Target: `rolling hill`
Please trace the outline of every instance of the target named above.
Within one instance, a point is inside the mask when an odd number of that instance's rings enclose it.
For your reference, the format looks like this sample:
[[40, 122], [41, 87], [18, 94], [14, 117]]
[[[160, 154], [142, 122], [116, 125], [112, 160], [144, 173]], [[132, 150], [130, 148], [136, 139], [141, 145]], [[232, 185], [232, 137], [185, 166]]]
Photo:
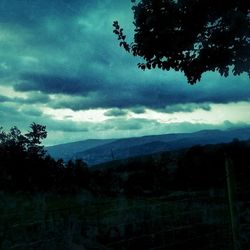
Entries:
[[250, 127], [246, 127], [244, 128], [226, 130], [204, 130], [192, 133], [183, 133], [173, 134], [155, 135], [120, 139], [100, 140], [88, 140], [64, 144], [48, 147], [46, 149], [51, 156], [55, 158], [63, 158], [64, 160], [75, 159], [83, 159], [89, 165], [94, 165], [114, 160], [118, 160], [141, 155], [145, 155], [188, 147], [198, 144], [202, 145], [209, 144], [213, 144], [232, 141], [235, 137], [241, 140], [246, 140], [250, 138]]

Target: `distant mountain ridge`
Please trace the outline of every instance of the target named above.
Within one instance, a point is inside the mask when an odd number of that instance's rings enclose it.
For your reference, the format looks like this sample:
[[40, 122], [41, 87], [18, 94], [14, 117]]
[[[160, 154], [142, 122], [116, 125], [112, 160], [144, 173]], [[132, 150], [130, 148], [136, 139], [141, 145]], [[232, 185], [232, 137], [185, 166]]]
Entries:
[[115, 140], [111, 139], [89, 139], [87, 140], [74, 142], [62, 144], [46, 147], [46, 149], [51, 156], [58, 159], [59, 158], [61, 158], [65, 160], [68, 160], [74, 157], [74, 153], [75, 154], [78, 152], [84, 151], [90, 149], [90, 148], [94, 148], [101, 145], [109, 143]]
[[236, 138], [242, 140], [250, 139], [250, 127], [225, 130], [203, 130], [191, 133], [182, 133], [158, 135], [154, 135], [139, 137], [116, 139], [99, 140], [97, 139], [81, 141], [47, 147], [46, 149], [51, 156], [55, 158], [63, 158], [64, 160], [75, 159], [83, 159], [89, 165], [93, 165], [115, 160], [125, 159], [131, 157], [150, 154], [189, 147], [198, 144], [202, 145], [229, 142]]

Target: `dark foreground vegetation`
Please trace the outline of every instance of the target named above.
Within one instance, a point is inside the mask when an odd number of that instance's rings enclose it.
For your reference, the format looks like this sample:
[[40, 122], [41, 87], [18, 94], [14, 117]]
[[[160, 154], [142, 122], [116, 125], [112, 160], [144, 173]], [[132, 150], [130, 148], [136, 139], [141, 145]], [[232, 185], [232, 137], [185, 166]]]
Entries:
[[[235, 140], [227, 144], [201, 146], [197, 145], [191, 148], [117, 161], [89, 167], [81, 160], [73, 160], [66, 162], [62, 160], [56, 160], [47, 155], [42, 145], [42, 139], [46, 138], [47, 134], [45, 126], [33, 123], [30, 127], [30, 131], [26, 134], [22, 134], [18, 128], [14, 127], [8, 132], [0, 131], [0, 249], [43, 249], [50, 250], [89, 249], [132, 250], [137, 249], [154, 250], [158, 249], [203, 250], [231, 249], [235, 242], [240, 245], [242, 250], [248, 250], [250, 233], [249, 227], [250, 215], [248, 203], [249, 203], [250, 141], [241, 141]], [[241, 191], [237, 189], [237, 200], [235, 204], [237, 215], [236, 241], [232, 242], [232, 234], [226, 187], [226, 181], [225, 160], [234, 166], [236, 183], [240, 184]]]
[[117, 161], [95, 166], [90, 168], [80, 159], [72, 160], [65, 162], [62, 160], [56, 160], [47, 154], [42, 145], [42, 141], [47, 135], [45, 126], [33, 123], [30, 127], [30, 131], [26, 134], [22, 134], [20, 130], [15, 127], [11, 128], [9, 132], [0, 131], [0, 189], [6, 191], [14, 192], [18, 191], [35, 192], [44, 192], [75, 193], [84, 190], [98, 196], [161, 196], [173, 190], [201, 190], [213, 188], [221, 188], [225, 187], [226, 183], [225, 160], [228, 159], [234, 167], [236, 182], [247, 183], [250, 173], [250, 141], [239, 141], [236, 139], [230, 143], [213, 145], [199, 146], [199, 145], [186, 149], [175, 151]]

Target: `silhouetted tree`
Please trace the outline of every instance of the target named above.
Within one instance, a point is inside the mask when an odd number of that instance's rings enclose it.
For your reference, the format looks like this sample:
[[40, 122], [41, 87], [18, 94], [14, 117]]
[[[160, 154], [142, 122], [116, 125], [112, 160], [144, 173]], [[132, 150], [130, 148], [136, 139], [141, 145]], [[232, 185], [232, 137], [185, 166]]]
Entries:
[[[19, 129], [15, 126], [10, 129], [9, 132], [5, 132], [1, 127], [0, 132], [0, 160], [1, 188], [12, 190], [30, 190], [34, 188], [42, 183], [43, 187], [47, 185], [48, 186], [49, 175], [48, 174], [53, 172], [51, 168], [49, 167], [50, 163], [44, 158], [45, 152], [43, 148], [40, 144], [42, 139], [46, 138], [47, 133], [44, 126], [34, 123], [30, 126], [32, 130], [28, 134], [23, 135]], [[48, 178], [43, 178], [44, 175]]]
[[45, 147], [41, 145], [42, 140], [46, 138], [47, 136], [46, 126], [34, 123], [33, 122], [30, 126], [31, 129], [32, 130], [25, 134], [25, 136], [27, 139], [27, 147], [28, 152], [34, 155], [39, 156], [43, 156], [45, 153], [44, 148]]
[[21, 132], [17, 127], [13, 127], [6, 133], [0, 126], [0, 189], [14, 191], [18, 190], [33, 191], [46, 191], [50, 190], [68, 192], [72, 192], [79, 191], [80, 189], [88, 187], [89, 177], [89, 171], [86, 163], [81, 160], [70, 161], [66, 164], [61, 160], [54, 160], [51, 156], [47, 155], [42, 144], [42, 140], [46, 138], [47, 134], [46, 128], [47, 127], [39, 124], [33, 123], [30, 126], [31, 130], [24, 135]]
[[16, 126], [15, 126], [10, 129], [9, 133], [7, 133], [2, 129], [4, 128], [0, 128], [0, 144], [1, 148], [5, 148], [6, 151], [8, 149], [9, 151], [13, 150], [17, 151], [21, 151], [25, 150], [25, 146], [27, 141], [27, 139]]
[[158, 67], [163, 70], [168, 70], [172, 69], [184, 72], [187, 78], [189, 83], [193, 84], [201, 79], [202, 72], [211, 71], [217, 71], [222, 75], [226, 77], [229, 73], [230, 66], [232, 66], [233, 74], [238, 75], [246, 71], [250, 78], [250, 1], [246, 0], [141, 0], [137, 4], [135, 0], [130, 1], [134, 3], [132, 8], [134, 15], [135, 34], [133, 43], [129, 44], [126, 41], [126, 37], [123, 32], [117, 21], [114, 22], [114, 32], [120, 41], [120, 45], [135, 56], [142, 57], [146, 63], [138, 63], [138, 67], [144, 70]]

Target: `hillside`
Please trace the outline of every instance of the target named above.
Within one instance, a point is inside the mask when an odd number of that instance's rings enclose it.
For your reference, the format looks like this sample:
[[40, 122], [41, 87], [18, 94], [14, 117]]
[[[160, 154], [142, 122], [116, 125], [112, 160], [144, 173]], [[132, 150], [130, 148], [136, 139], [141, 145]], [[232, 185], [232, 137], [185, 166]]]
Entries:
[[208, 144], [224, 143], [232, 141], [235, 137], [241, 140], [246, 140], [250, 138], [250, 130], [249, 126], [244, 128], [233, 129], [222, 131], [224, 130], [204, 130], [192, 133], [183, 133], [173, 134], [155, 135], [140, 137], [106, 140], [89, 140], [53, 146], [46, 148], [53, 158], [63, 158], [64, 160], [73, 159], [82, 159], [90, 166], [114, 160], [125, 159], [131, 157], [142, 155], [146, 155], [160, 152], [190, 147], [197, 144], [203, 145]]
[[114, 140], [110, 139], [103, 140], [97, 139], [91, 139], [87, 140], [61, 144], [53, 146], [46, 147], [46, 149], [51, 156], [56, 159], [61, 158], [65, 160], [68, 160], [72, 158], [75, 153], [87, 150], [91, 148], [94, 148], [99, 146], [105, 144], [112, 142]]
[[249, 186], [248, 182], [250, 171], [250, 163], [249, 159], [250, 145], [250, 140], [243, 141], [235, 140], [229, 143], [212, 144], [200, 146], [196, 145], [188, 148], [142, 156], [133, 157], [122, 160], [118, 160], [104, 163], [93, 166], [90, 171], [100, 177], [96, 179], [96, 185], [101, 179], [103, 187], [107, 190], [115, 192], [123, 192], [130, 196], [139, 195], [161, 195], [165, 194], [171, 190], [185, 190], [189, 189], [205, 190], [209, 188], [226, 188], [226, 183], [225, 160], [229, 158], [234, 170], [234, 180], [238, 188], [243, 189], [244, 186]]

